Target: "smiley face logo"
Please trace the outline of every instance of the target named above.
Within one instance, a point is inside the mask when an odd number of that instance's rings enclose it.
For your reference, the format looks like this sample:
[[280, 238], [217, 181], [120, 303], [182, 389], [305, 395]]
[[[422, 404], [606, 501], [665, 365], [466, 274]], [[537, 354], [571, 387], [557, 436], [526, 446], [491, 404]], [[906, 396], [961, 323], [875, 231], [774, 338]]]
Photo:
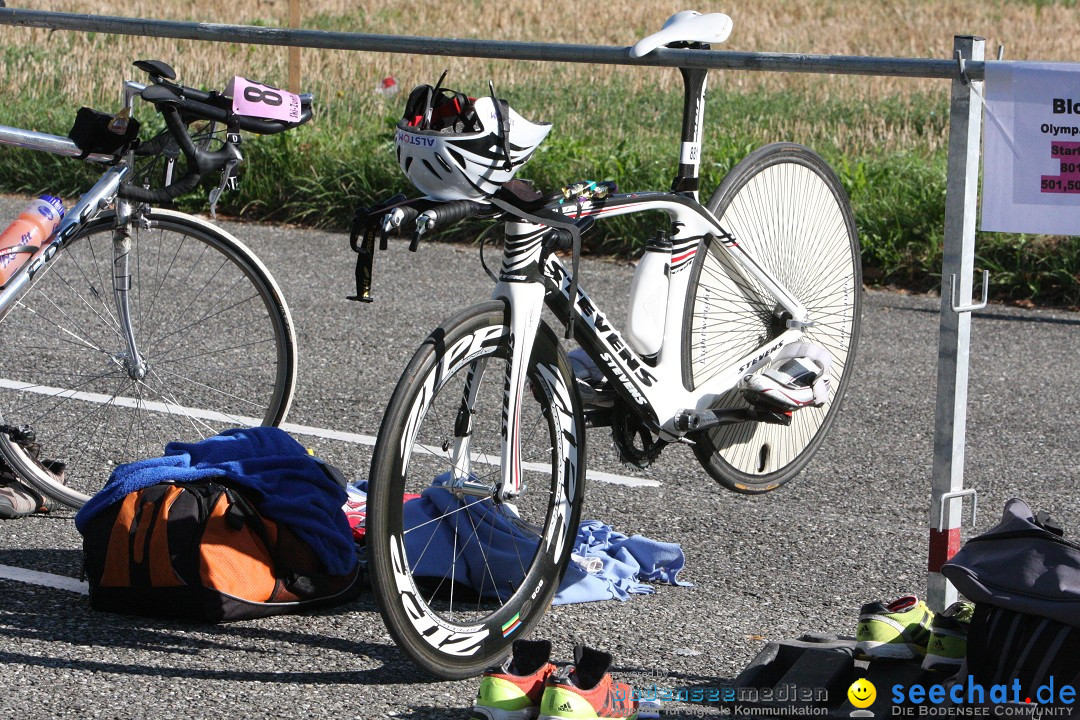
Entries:
[[868, 680], [864, 678], [855, 681], [849, 688], [847, 694], [849, 700], [854, 707], [864, 709], [870, 706], [876, 698], [876, 687]]

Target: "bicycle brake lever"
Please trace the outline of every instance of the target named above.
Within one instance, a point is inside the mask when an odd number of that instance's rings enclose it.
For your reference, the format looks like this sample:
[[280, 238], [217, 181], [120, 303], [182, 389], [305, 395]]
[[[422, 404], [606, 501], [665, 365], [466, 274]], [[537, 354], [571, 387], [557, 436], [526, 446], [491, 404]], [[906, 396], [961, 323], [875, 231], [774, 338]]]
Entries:
[[410, 243], [409, 251], [414, 252], [417, 250], [420, 239], [422, 235], [433, 227], [436, 222], [434, 214], [430, 211], [425, 211], [416, 218], [415, 230]]
[[382, 220], [382, 225], [380, 239], [380, 250], [386, 250], [388, 246], [387, 239], [390, 231], [399, 228], [404, 218], [405, 212], [400, 208], [396, 208], [385, 214]]
[[237, 176], [235, 171], [238, 161], [234, 159], [228, 161], [222, 170], [222, 178], [219, 185], [210, 191], [209, 196], [210, 214], [212, 219], [216, 219], [216, 206], [221, 196], [226, 189], [231, 190], [235, 190], [238, 186]]

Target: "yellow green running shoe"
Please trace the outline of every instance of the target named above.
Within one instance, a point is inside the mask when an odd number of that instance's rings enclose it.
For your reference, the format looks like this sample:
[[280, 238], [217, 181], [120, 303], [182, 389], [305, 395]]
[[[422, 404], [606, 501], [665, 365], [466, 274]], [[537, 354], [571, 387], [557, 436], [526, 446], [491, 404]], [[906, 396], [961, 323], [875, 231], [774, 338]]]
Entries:
[[956, 673], [965, 659], [968, 631], [975, 606], [968, 602], [956, 602], [944, 611], [935, 615], [931, 627], [931, 633], [922, 667], [926, 670]]
[[549, 677], [558, 669], [550, 662], [551, 644], [546, 640], [518, 640], [513, 643], [512, 656], [500, 667], [489, 669], [482, 677], [471, 715], [471, 720], [534, 720], [538, 716], [542, 697]]
[[574, 651], [574, 665], [562, 669], [550, 677], [542, 698], [539, 720], [637, 720], [639, 703], [630, 686], [613, 680], [612, 676], [607, 672], [612, 662], [611, 654], [578, 644]]
[[863, 605], [860, 611], [856, 634], [856, 655], [861, 658], [875, 660], [898, 660], [921, 659], [926, 655], [934, 613], [913, 594], [896, 599], [887, 605], [880, 602], [874, 602]]

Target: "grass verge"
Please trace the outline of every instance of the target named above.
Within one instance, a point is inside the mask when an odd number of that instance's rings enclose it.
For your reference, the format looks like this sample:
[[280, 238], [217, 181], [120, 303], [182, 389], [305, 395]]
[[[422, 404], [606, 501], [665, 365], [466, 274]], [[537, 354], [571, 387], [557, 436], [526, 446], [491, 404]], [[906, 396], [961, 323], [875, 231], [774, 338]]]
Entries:
[[[777, 91], [714, 90], [709, 98], [702, 183], [704, 199], [731, 167], [755, 147], [780, 139], [802, 142], [819, 152], [836, 170], [851, 198], [863, 247], [864, 275], [868, 283], [921, 291], [939, 288], [946, 177], [947, 104], [944, 92], [912, 94], [871, 101], [854, 96], [823, 97], [819, 87]], [[415, 194], [393, 160], [393, 130], [405, 93], [391, 98], [373, 97], [371, 93], [344, 93], [316, 83], [316, 97], [329, 97], [310, 125], [278, 136], [245, 139], [246, 161], [240, 191], [224, 196], [220, 211], [249, 218], [343, 229], [355, 209], [399, 192]], [[543, 188], [556, 188], [580, 179], [615, 180], [623, 190], [667, 189], [675, 168], [681, 109], [681, 92], [665, 83], [642, 87], [613, 81], [591, 87], [587, 93], [570, 92], [560, 83], [531, 84], [520, 79], [501, 91], [528, 118], [555, 121], [554, 131], [522, 173]], [[977, 266], [992, 271], [992, 297], [1003, 300], [1061, 306], [1080, 306], [1080, 239], [979, 234]], [[94, 178], [94, 169], [74, 161], [12, 148], [0, 148], [0, 190], [76, 197]], [[0, 107], [0, 123], [65, 135], [75, 114], [64, 88], [49, 85]], [[610, 221], [586, 236], [589, 252], [632, 257], [657, 224], [657, 218], [621, 218]], [[205, 187], [179, 203], [188, 210], [205, 211]], [[474, 237], [479, 228], [467, 224], [453, 230], [456, 240]]]

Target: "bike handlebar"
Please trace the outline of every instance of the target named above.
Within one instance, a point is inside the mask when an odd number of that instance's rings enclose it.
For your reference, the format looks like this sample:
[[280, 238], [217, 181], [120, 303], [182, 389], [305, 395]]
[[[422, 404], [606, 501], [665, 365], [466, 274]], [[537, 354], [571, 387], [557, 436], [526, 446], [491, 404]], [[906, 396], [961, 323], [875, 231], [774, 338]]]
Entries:
[[[148, 72], [153, 84], [143, 89], [140, 95], [143, 100], [152, 104], [163, 117], [169, 134], [187, 159], [187, 169], [183, 175], [162, 188], [152, 189], [126, 184], [119, 191], [121, 197], [141, 202], [157, 203], [170, 201], [194, 189], [205, 174], [223, 169], [231, 161], [239, 162], [241, 156], [237, 147], [239, 140], [228, 135], [223, 148], [216, 151], [208, 151], [197, 147], [188, 133], [187, 126], [198, 120], [222, 122], [230, 133], [243, 130], [260, 134], [276, 134], [308, 122], [312, 115], [312, 94], [300, 95], [301, 107], [300, 119], [295, 122], [272, 120], [237, 115], [232, 112], [230, 99], [214, 90], [209, 92], [171, 82], [176, 76], [169, 66], [158, 61], [138, 61], [135, 66]], [[136, 149], [136, 154], [156, 154], [162, 151], [164, 145], [148, 143], [143, 153]]]

